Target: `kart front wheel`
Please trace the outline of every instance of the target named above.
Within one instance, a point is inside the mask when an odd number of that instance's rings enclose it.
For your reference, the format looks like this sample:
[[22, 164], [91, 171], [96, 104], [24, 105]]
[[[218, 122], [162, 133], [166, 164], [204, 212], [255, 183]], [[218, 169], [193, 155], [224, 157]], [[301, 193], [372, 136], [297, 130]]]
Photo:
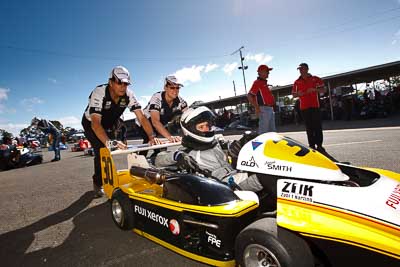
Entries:
[[120, 229], [125, 230], [129, 230], [133, 229], [134, 225], [134, 220], [133, 207], [132, 202], [128, 196], [120, 190], [118, 190], [113, 193], [113, 195], [111, 199], [111, 212], [112, 218], [114, 222]]
[[312, 253], [308, 245], [304, 240], [293, 233], [276, 225], [276, 220], [271, 218], [264, 218], [250, 225], [240, 232], [236, 239], [235, 247], [236, 261], [237, 264], [242, 267], [254, 267], [258, 266], [277, 267], [310, 267], [314, 266], [314, 262]]

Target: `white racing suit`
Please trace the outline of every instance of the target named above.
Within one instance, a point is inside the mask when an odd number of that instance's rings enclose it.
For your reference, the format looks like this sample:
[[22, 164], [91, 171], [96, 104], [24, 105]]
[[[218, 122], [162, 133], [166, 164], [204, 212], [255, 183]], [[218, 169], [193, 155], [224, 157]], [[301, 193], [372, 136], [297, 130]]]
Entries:
[[[226, 155], [218, 142], [217, 142], [215, 146], [211, 148], [203, 150], [180, 150], [186, 153], [194, 159], [198, 165], [200, 169], [211, 172], [211, 176], [212, 176], [224, 182], [229, 184], [229, 178], [233, 177], [234, 182], [243, 190], [257, 192], [263, 189], [263, 188], [255, 174], [248, 176], [248, 174], [244, 172], [239, 172], [233, 169], [231, 165], [228, 163]], [[178, 162], [173, 158], [177, 151], [163, 151], [158, 154], [155, 160], [155, 167], [165, 167], [174, 165]]]

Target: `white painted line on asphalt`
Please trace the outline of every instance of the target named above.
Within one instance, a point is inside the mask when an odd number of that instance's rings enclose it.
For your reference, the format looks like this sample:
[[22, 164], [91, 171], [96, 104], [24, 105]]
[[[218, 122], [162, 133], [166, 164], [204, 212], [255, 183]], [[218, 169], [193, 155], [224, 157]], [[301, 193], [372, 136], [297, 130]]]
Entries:
[[[332, 133], [333, 132], [345, 132], [364, 131], [369, 131], [388, 130], [400, 130], [400, 127], [396, 126], [394, 127], [384, 127], [366, 128], [359, 128], [345, 129], [327, 130], [323, 130], [324, 134], [326, 132]], [[287, 132], [277, 132], [280, 134], [292, 134], [305, 133], [305, 130], [301, 131]]]
[[336, 146], [347, 145], [359, 144], [370, 143], [381, 142], [384, 140], [371, 140], [367, 141], [364, 141], [354, 142], [340, 143], [336, 144], [332, 144], [324, 145], [324, 147]]
[[386, 130], [399, 130], [400, 128], [400, 127], [395, 126], [397, 127], [384, 127], [366, 128], [357, 128], [349, 129], [331, 130], [327, 130], [323, 132], [338, 132], [345, 131], [349, 132], [354, 131], [369, 131]]

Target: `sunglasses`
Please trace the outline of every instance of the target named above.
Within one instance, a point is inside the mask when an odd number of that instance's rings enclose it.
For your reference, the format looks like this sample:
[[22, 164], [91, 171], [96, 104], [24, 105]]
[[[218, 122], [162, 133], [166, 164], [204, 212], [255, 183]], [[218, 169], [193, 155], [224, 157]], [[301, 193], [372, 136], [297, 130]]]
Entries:
[[128, 86], [130, 84], [128, 83], [123, 82], [120, 80], [115, 76], [113, 77], [113, 81], [119, 85], [122, 85], [123, 84]]
[[130, 83], [126, 83], [121, 81], [117, 79], [113, 80], [119, 85], [122, 85], [123, 84], [128, 86], [129, 84]]
[[178, 90], [181, 88], [178, 86], [169, 86], [168, 88], [172, 90]]

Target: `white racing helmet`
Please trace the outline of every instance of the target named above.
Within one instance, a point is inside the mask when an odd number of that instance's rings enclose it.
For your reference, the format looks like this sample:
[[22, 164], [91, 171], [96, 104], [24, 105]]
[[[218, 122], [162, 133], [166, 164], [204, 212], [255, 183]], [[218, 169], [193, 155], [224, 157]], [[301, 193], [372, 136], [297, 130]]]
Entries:
[[[215, 138], [215, 134], [213, 128], [215, 119], [215, 115], [211, 110], [204, 106], [196, 108], [190, 108], [182, 114], [180, 122], [181, 126], [184, 137], [191, 139], [194, 141], [207, 144], [214, 142]], [[196, 129], [196, 125], [203, 122], [209, 122], [210, 131], [206, 132], [201, 132]]]

